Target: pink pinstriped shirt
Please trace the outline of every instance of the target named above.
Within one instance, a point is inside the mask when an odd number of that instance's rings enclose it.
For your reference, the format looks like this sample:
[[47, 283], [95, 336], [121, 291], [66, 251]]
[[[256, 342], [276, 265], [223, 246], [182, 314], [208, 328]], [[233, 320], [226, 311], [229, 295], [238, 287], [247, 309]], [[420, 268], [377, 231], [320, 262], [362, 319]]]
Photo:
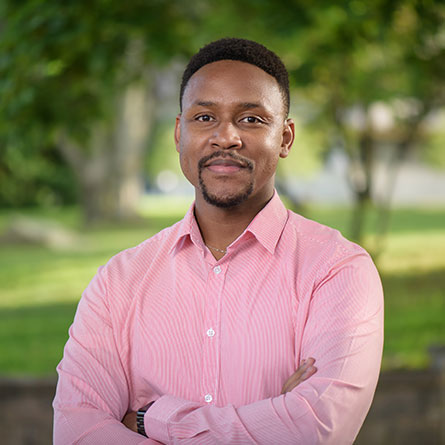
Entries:
[[[58, 372], [59, 380], [54, 405], [55, 413], [54, 444], [148, 444], [153, 443], [200, 444], [348, 444], [354, 441], [371, 403], [380, 368], [383, 334], [383, 297], [379, 277], [369, 256], [362, 248], [345, 240], [338, 232], [288, 211], [275, 192], [274, 197], [254, 219], [242, 235], [230, 245], [225, 256], [217, 262], [205, 247], [191, 208], [183, 220], [133, 248], [120, 253], [100, 269], [82, 296]], [[296, 369], [301, 360], [310, 356], [316, 358], [317, 373], [288, 393], [280, 395], [283, 384]], [[120, 422], [128, 410], [134, 411], [156, 399], [144, 418], [150, 440], [129, 430]]]

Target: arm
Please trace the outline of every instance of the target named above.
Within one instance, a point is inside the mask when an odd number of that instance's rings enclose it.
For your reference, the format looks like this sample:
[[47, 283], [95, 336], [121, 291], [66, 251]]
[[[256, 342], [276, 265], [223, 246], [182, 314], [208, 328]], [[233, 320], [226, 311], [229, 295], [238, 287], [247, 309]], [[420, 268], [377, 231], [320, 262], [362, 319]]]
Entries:
[[318, 373], [285, 394], [236, 408], [232, 406], [219, 407], [211, 405], [204, 406], [168, 395], [161, 396], [145, 415], [145, 429], [150, 436], [164, 443], [218, 443], [301, 444], [314, 443], [345, 444], [353, 442], [363, 422], [372, 400], [380, 368], [383, 334], [383, 297], [379, 277], [370, 258], [362, 253], [345, 260], [321, 274], [308, 298], [300, 303], [297, 331], [304, 326], [296, 335], [297, 348], [303, 357], [313, 356], [317, 358]]
[[[317, 369], [314, 365], [316, 359], [312, 358], [306, 359], [308, 360], [303, 360], [301, 364], [297, 370], [290, 376], [283, 386], [281, 394], [285, 394], [293, 389], [301, 383], [316, 373]], [[125, 416], [122, 422], [125, 426], [135, 432], [137, 432], [137, 412], [128, 412]]]
[[126, 376], [117, 351], [105, 297], [107, 293], [104, 276], [105, 271], [101, 268], [86, 290], [79, 304], [74, 323], [70, 329], [70, 337], [65, 347], [63, 360], [58, 367], [59, 379], [54, 404], [54, 443], [58, 445], [73, 444], [129, 444], [153, 444], [157, 442], [130, 431], [120, 422], [128, 409], [129, 395]]

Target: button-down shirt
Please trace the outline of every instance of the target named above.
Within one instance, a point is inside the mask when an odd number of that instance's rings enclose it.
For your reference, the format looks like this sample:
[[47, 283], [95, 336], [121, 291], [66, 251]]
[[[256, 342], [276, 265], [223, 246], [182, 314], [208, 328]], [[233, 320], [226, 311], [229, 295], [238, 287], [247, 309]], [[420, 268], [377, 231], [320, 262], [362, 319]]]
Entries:
[[[360, 247], [344, 239], [340, 233], [287, 210], [276, 193], [272, 199], [217, 262], [203, 242], [192, 207], [183, 220], [133, 248], [119, 253], [100, 269], [82, 296], [58, 372], [59, 380], [55, 401], [55, 444], [100, 444], [179, 443], [208, 444], [214, 443], [309, 444], [325, 443], [344, 444], [353, 442], [370, 406], [378, 377], [382, 351], [383, 301], [380, 280], [369, 255]], [[286, 394], [280, 395], [283, 384], [304, 358], [315, 357], [318, 372]], [[134, 411], [156, 400], [145, 416], [145, 429], [150, 439], [130, 431], [120, 422], [127, 411]]]

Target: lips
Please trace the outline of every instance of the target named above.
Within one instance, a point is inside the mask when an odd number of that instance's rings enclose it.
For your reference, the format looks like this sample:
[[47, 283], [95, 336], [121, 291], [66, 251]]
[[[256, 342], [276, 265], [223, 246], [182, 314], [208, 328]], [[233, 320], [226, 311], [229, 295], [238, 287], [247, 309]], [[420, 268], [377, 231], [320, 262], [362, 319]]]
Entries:
[[225, 174], [237, 173], [246, 167], [240, 162], [234, 160], [230, 158], [217, 158], [211, 160], [205, 164], [205, 168], [209, 170], [214, 173]]
[[205, 167], [222, 166], [226, 167], [230, 167], [245, 168], [245, 165], [244, 165], [240, 162], [234, 160], [230, 158], [216, 158], [218, 159], [213, 159], [205, 164]]
[[202, 171], [205, 170], [209, 171], [215, 174], [220, 174], [225, 175], [238, 173], [242, 171], [252, 171], [254, 167], [253, 163], [248, 159], [242, 157], [237, 154], [228, 153], [221, 150], [213, 153], [200, 159], [198, 166], [201, 175]]

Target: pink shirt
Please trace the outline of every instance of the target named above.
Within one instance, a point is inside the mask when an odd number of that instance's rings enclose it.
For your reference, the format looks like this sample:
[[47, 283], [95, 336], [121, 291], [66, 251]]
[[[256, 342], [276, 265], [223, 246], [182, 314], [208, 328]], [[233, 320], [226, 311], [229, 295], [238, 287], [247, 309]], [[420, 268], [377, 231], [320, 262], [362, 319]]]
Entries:
[[[383, 296], [378, 274], [368, 254], [360, 247], [344, 239], [338, 232], [286, 210], [277, 193], [237, 240], [233, 242], [222, 259], [216, 261], [204, 244], [191, 208], [183, 220], [133, 248], [119, 253], [100, 269], [82, 296], [58, 372], [59, 380], [54, 405], [55, 413], [54, 444], [147, 444], [151, 443], [206, 444], [220, 443], [301, 444], [347, 444], [353, 442], [370, 406], [379, 374], [383, 336]], [[303, 359], [316, 357], [317, 374], [284, 395], [280, 395], [283, 384]], [[129, 430], [120, 422], [128, 410], [134, 411], [156, 399], [145, 417], [145, 427], [150, 440]]]

